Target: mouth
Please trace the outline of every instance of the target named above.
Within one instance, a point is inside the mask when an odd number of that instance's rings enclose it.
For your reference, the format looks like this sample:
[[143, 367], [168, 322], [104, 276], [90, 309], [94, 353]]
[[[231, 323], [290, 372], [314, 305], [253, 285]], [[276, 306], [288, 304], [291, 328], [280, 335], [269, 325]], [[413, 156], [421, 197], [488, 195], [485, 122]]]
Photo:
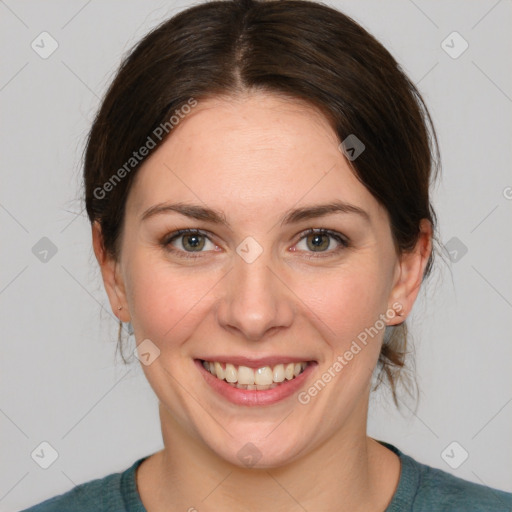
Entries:
[[195, 359], [196, 365], [211, 388], [229, 401], [238, 405], [267, 405], [276, 403], [290, 396], [301, 387], [317, 365], [317, 361], [297, 361], [279, 362], [267, 365], [250, 364], [252, 366], [240, 365], [218, 361], [210, 361], [202, 359]]

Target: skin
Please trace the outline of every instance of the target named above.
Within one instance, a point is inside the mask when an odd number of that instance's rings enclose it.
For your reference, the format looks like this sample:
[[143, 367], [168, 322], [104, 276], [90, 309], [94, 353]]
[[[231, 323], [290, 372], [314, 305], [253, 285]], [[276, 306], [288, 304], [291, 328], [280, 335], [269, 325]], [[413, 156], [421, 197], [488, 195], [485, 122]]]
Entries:
[[[275, 511], [383, 511], [392, 499], [400, 477], [399, 457], [365, 434], [372, 371], [377, 364], [384, 328], [308, 403], [300, 404], [295, 395], [277, 404], [253, 407], [234, 405], [215, 393], [199, 374], [193, 360], [226, 353], [257, 357], [285, 354], [319, 362], [302, 390], [306, 390], [347, 350], [360, 333], [398, 302], [404, 314], [386, 320], [387, 326], [401, 323], [410, 311], [417, 296], [431, 248], [432, 231], [429, 221], [422, 221], [420, 237], [414, 251], [399, 255], [395, 250], [387, 213], [354, 175], [327, 120], [308, 104], [261, 92], [232, 97], [202, 100], [140, 168], [128, 196], [119, 258], [115, 260], [104, 251], [99, 224], [93, 223], [93, 244], [112, 309], [123, 322], [131, 321], [137, 343], [150, 338], [161, 354], [143, 370], [159, 400], [164, 449], [150, 456], [137, 471], [137, 486], [146, 510], [255, 511], [271, 507]], [[179, 201], [222, 210], [231, 228], [169, 212], [141, 221], [142, 212], [159, 203]], [[353, 213], [337, 213], [281, 227], [280, 220], [289, 209], [334, 201], [342, 200], [366, 211], [370, 220]], [[198, 254], [190, 245], [191, 239], [183, 236], [166, 248], [161, 243], [165, 236], [185, 227], [208, 231], [209, 237]], [[327, 228], [350, 239], [348, 248], [326, 235], [320, 239], [324, 252], [315, 251], [314, 236], [300, 235], [308, 228]], [[248, 235], [254, 238], [264, 251], [253, 263], [246, 263], [235, 250]], [[236, 454], [251, 441], [262, 456], [254, 467], [246, 467]], [[179, 258], [176, 254], [199, 256], [195, 259]]]

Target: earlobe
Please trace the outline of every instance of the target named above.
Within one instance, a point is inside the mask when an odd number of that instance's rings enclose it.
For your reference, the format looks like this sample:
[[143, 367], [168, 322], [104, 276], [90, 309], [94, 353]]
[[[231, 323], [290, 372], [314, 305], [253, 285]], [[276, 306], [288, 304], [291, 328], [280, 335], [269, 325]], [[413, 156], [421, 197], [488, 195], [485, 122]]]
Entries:
[[411, 310], [419, 292], [425, 271], [432, 249], [432, 225], [427, 219], [423, 219], [420, 223], [420, 232], [415, 246], [413, 250], [401, 254], [397, 270], [397, 275], [393, 289], [390, 295], [390, 303], [389, 308], [395, 311], [397, 315], [388, 320], [388, 325], [397, 325], [403, 322]]
[[130, 320], [123, 283], [117, 276], [117, 271], [118, 263], [105, 249], [101, 227], [98, 221], [94, 221], [92, 228], [93, 249], [101, 271], [103, 283], [110, 303], [111, 308], [115, 315], [123, 322], [129, 322]]
[[404, 322], [406, 317], [406, 312], [402, 303], [396, 300], [391, 305], [388, 309], [388, 313], [386, 314], [387, 320], [387, 325], [389, 326], [398, 325]]

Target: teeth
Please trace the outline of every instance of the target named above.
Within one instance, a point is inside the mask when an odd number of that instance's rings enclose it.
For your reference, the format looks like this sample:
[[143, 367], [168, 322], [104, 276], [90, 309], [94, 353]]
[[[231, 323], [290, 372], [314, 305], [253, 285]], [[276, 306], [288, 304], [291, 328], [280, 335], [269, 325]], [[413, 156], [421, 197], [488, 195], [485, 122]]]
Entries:
[[252, 374], [254, 372], [255, 384], [259, 385], [268, 386], [273, 383], [273, 372], [271, 367], [265, 366], [266, 367], [259, 368], [255, 371], [250, 370]]
[[273, 381], [277, 383], [282, 382], [285, 380], [285, 375], [284, 364], [279, 364], [274, 367], [273, 372]]
[[225, 375], [225, 371], [224, 370], [219, 362], [215, 362], [214, 364], [214, 368], [216, 376], [220, 379], [224, 379]]
[[215, 362], [203, 361], [203, 365], [207, 371], [218, 378], [227, 382], [233, 386], [242, 389], [260, 390], [271, 389], [286, 380], [291, 380], [303, 372], [307, 365], [306, 362], [283, 364], [278, 364], [273, 367], [267, 366], [262, 367], [255, 370], [251, 368], [241, 365], [237, 368], [232, 364], [228, 363], [224, 364], [216, 361]]
[[[253, 385], [255, 384], [255, 373], [251, 368], [243, 366], [239, 366], [238, 371], [238, 384]], [[258, 382], [258, 384], [265, 384], [262, 382]]]
[[235, 369], [234, 365], [228, 363], [227, 365], [226, 363], [225, 375], [225, 379], [227, 382], [231, 382], [233, 383], [237, 382], [238, 375], [237, 374], [236, 367]]

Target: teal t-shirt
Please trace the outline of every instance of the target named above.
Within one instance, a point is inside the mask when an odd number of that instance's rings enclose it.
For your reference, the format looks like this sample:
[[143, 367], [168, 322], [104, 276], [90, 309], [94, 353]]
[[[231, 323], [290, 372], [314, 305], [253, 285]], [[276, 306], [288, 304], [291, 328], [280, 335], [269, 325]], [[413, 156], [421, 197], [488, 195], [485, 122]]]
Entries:
[[[378, 441], [398, 455], [401, 461], [401, 472], [398, 486], [391, 502], [384, 512], [512, 512], [512, 494], [461, 479], [441, 470], [420, 463], [387, 442]], [[147, 457], [138, 460], [129, 468], [122, 472], [113, 474], [81, 484], [69, 491], [25, 510], [24, 512], [146, 512], [137, 490], [135, 476], [136, 469]]]

